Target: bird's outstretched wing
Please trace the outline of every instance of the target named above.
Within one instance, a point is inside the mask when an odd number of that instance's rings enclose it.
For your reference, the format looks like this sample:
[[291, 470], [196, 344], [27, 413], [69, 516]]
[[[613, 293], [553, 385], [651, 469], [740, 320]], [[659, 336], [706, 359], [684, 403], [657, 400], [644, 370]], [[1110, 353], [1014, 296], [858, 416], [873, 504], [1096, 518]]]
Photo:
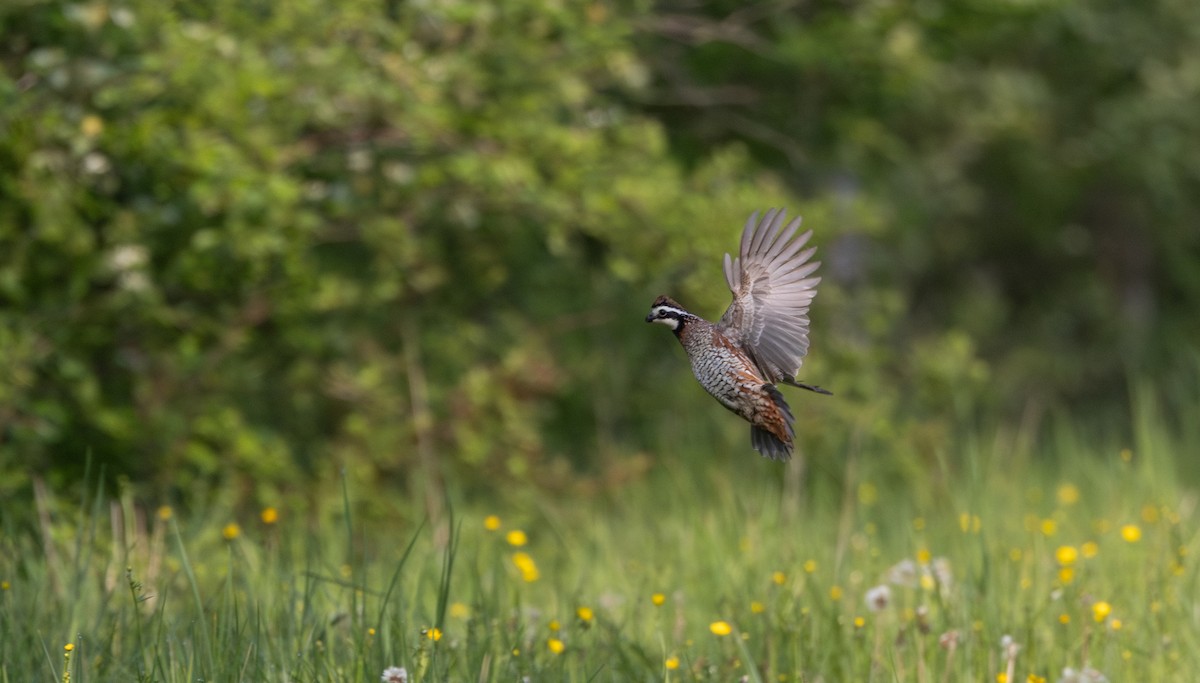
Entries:
[[771, 382], [793, 381], [808, 350], [809, 310], [821, 278], [812, 276], [821, 263], [808, 261], [817, 248], [803, 248], [812, 233], [811, 229], [796, 237], [802, 219], [798, 216], [785, 226], [786, 211], [771, 208], [759, 222], [757, 211], [745, 223], [737, 259], [725, 254], [724, 270], [728, 284], [733, 294], [733, 301], [718, 324], [725, 333], [741, 341], [764, 376]]

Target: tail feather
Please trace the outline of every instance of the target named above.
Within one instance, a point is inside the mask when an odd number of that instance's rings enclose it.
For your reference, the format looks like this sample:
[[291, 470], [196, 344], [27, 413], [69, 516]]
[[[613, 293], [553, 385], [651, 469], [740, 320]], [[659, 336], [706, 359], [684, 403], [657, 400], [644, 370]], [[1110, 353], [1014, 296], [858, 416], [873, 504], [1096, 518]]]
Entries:
[[782, 419], [783, 430], [786, 434], [786, 440], [766, 429], [758, 426], [752, 426], [751, 435], [752, 446], [765, 457], [773, 460], [786, 461], [791, 458], [794, 439], [794, 417], [788, 405], [781, 392], [773, 385], [767, 384], [763, 388], [779, 411], [779, 415]]

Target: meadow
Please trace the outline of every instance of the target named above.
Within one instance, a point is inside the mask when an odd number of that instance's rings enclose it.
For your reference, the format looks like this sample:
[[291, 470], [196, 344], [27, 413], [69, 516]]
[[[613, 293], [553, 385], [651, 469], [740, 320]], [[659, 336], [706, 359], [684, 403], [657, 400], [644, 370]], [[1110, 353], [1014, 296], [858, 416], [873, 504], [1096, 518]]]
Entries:
[[24, 525], [12, 507], [5, 507], [0, 577], [0, 681], [625, 681], [1050, 681], [1189, 680], [1200, 664], [1195, 594], [1197, 575], [1196, 494], [1179, 474], [1197, 446], [1195, 428], [1169, 424], [1156, 402], [1135, 403], [1125, 444], [1063, 422], [1046, 439], [1030, 440], [1006, 429], [963, 440], [962, 451], [911, 481], [881, 479], [883, 453], [808, 454], [810, 485], [802, 487], [778, 465], [738, 452], [710, 467], [691, 467], [683, 453], [666, 451], [646, 476], [606, 492], [580, 497], [500, 496], [486, 505], [449, 498], [440, 520], [423, 519], [415, 502], [396, 501], [397, 519], [358, 519], [356, 493], [348, 488], [322, 512], [270, 508], [241, 514], [217, 505], [207, 509], [142, 508], [127, 491], [109, 497], [98, 486], [74, 499], [38, 488], [36, 524]]

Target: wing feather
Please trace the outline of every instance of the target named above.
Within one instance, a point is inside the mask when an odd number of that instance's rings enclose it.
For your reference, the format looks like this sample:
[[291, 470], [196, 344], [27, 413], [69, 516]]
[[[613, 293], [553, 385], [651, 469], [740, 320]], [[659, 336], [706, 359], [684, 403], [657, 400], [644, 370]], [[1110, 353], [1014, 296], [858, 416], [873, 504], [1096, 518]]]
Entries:
[[821, 264], [810, 260], [816, 251], [815, 247], [804, 248], [812, 235], [811, 229], [796, 236], [802, 222], [799, 217], [786, 224], [786, 211], [771, 208], [759, 220], [757, 211], [746, 222], [739, 245], [738, 257], [725, 254], [724, 273], [734, 299], [718, 324], [724, 332], [740, 342], [765, 376], [773, 382], [795, 378], [809, 347], [809, 326], [808, 311], [821, 278], [813, 275]]

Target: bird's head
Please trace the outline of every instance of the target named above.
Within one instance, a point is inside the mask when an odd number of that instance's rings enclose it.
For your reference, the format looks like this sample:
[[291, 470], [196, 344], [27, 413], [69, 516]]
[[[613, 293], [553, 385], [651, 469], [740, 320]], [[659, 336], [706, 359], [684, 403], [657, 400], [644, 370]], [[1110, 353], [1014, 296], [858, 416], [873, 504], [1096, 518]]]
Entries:
[[676, 302], [665, 295], [661, 295], [654, 302], [648, 314], [645, 319], [647, 323], [657, 322], [666, 325], [674, 331], [678, 332], [686, 321], [693, 316], [684, 309]]

